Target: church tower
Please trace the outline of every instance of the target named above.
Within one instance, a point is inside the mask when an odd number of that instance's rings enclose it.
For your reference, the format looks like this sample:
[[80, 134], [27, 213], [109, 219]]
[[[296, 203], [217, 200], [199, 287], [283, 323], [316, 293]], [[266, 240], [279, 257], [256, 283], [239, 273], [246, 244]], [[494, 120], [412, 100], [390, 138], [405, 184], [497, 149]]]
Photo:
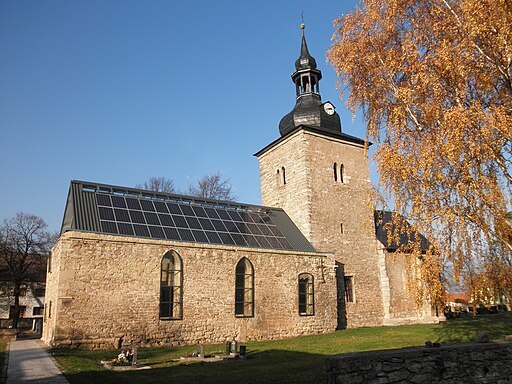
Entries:
[[291, 76], [296, 89], [296, 102], [293, 110], [282, 118], [279, 124], [280, 137], [256, 154], [260, 164], [262, 205], [283, 208], [306, 237], [318, 251], [334, 253], [338, 266], [338, 327], [351, 327], [382, 324], [384, 314], [373, 218], [373, 209], [370, 198], [371, 189], [367, 153], [364, 140], [342, 133], [340, 118], [332, 103], [321, 101], [319, 85], [322, 76], [315, 60], [309, 52], [302, 24], [302, 38], [300, 56], [295, 63], [295, 71]]

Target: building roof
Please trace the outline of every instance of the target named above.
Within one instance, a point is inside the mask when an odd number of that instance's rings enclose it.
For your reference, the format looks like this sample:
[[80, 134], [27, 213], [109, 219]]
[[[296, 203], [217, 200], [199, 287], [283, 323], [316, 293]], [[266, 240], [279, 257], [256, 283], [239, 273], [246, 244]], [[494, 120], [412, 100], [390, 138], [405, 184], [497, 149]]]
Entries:
[[446, 303], [453, 302], [455, 303], [457, 299], [466, 303], [469, 303], [470, 299], [469, 295], [468, 295], [464, 293], [454, 293], [450, 294], [447, 294], [447, 298]]
[[199, 198], [81, 181], [72, 180], [70, 187], [62, 225], [61, 233], [72, 230], [156, 239], [258, 248], [315, 252], [314, 248], [282, 209]]
[[301, 51], [299, 58], [295, 61], [295, 67], [297, 71], [304, 69], [316, 69], [317, 65], [316, 60], [310, 54], [308, 49], [304, 31], [305, 29], [304, 24], [302, 24], [301, 27], [302, 32]]
[[317, 63], [313, 56], [309, 53], [304, 32], [304, 24], [301, 25], [302, 33], [301, 50], [299, 58], [295, 62], [296, 71], [291, 76], [296, 88], [296, 103], [292, 111], [285, 115], [281, 120], [279, 124], [279, 131], [281, 136], [285, 136], [300, 125], [311, 126], [324, 131], [341, 133], [341, 122], [340, 117], [330, 102], [322, 103], [319, 88], [319, 82], [322, 77], [321, 71], [317, 69]]
[[408, 234], [407, 231], [412, 227], [402, 216], [389, 211], [375, 210], [374, 213], [375, 233], [377, 238], [384, 246], [389, 251], [395, 251], [402, 247], [406, 246], [417, 241], [416, 237], [419, 235], [420, 246], [421, 252], [426, 252], [430, 246], [430, 242], [420, 233], [415, 232]]
[[308, 132], [319, 134], [326, 137], [342, 140], [351, 143], [361, 146], [368, 145], [369, 147], [373, 143], [368, 142], [363, 139], [340, 132], [329, 131], [323, 130], [317, 127], [310, 126], [304, 125], [299, 125], [294, 129], [284, 136], [282, 136], [272, 142], [253, 155], [257, 157], [264, 153], [289, 137], [293, 135], [297, 132], [301, 130]]

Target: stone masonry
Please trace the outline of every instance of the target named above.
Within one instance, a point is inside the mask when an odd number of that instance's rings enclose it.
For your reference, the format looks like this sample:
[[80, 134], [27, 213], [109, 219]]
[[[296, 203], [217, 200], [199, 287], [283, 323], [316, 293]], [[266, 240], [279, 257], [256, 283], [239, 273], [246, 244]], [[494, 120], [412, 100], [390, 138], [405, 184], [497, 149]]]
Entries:
[[[63, 234], [54, 249], [47, 281], [45, 322], [42, 340], [53, 346], [109, 348], [136, 343], [140, 345], [178, 345], [200, 343], [220, 343], [235, 338], [240, 341], [282, 338], [307, 334], [332, 332], [336, 327], [336, 288], [334, 260], [329, 253], [283, 251], [176, 242], [70, 231]], [[169, 250], [175, 250], [183, 260], [183, 315], [181, 320], [164, 320], [159, 318], [160, 263], [163, 256]], [[235, 265], [243, 257], [247, 257], [254, 266], [254, 318], [238, 318], [234, 316]], [[298, 275], [305, 272], [314, 275], [315, 316], [300, 316], [298, 312]]]
[[512, 342], [500, 342], [489, 343], [449, 345], [436, 348], [417, 347], [383, 351], [376, 351], [338, 355], [330, 357], [326, 360], [326, 367], [329, 384], [384, 383], [411, 383], [424, 384], [437, 383], [441, 384], [474, 383], [490, 383], [505, 384], [512, 383]]
[[[370, 185], [367, 152], [363, 145], [301, 129], [288, 136], [281, 139], [259, 154], [262, 197], [262, 205], [282, 207], [317, 250], [335, 253], [336, 261], [343, 265], [345, 275], [353, 277], [354, 291], [354, 302], [343, 303], [343, 294], [339, 299], [348, 327], [382, 325], [384, 316], [379, 263], [373, 223], [373, 209], [370, 199]], [[343, 181], [340, 177], [335, 181], [333, 168], [334, 164], [343, 165]], [[286, 169], [286, 185], [280, 185], [277, 178], [277, 169]], [[342, 276], [338, 285], [342, 285]]]

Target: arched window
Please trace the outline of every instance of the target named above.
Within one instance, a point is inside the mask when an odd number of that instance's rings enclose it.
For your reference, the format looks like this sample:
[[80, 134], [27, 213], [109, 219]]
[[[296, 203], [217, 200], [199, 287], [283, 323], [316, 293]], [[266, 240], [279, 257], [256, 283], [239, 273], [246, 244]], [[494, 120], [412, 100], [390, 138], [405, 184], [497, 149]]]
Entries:
[[235, 295], [235, 317], [252, 317], [254, 314], [254, 270], [250, 261], [244, 257], [236, 264]]
[[281, 169], [282, 185], [286, 185], [286, 178], [285, 169], [283, 166]]
[[174, 251], [168, 251], [163, 257], [161, 262], [160, 295], [160, 318], [177, 319], [182, 319], [182, 261], [180, 256]]
[[304, 316], [310, 316], [314, 315], [314, 285], [313, 276], [308, 273], [303, 273], [299, 275], [298, 288], [299, 311], [299, 315]]
[[334, 181], [337, 182], [344, 183], [344, 165], [342, 164], [339, 165], [335, 162], [333, 166]]

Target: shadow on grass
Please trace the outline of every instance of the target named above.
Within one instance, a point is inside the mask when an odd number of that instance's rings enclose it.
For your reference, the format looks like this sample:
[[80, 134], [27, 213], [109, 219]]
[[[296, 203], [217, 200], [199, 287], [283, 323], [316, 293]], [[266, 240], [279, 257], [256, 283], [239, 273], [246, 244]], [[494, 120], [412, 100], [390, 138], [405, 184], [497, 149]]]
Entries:
[[486, 332], [490, 339], [502, 339], [507, 335], [512, 335], [512, 312], [505, 312], [507, 313], [479, 315], [475, 317], [469, 314], [461, 318], [449, 320], [444, 324], [436, 328], [434, 332], [437, 338], [435, 341], [442, 343], [465, 342], [474, 341], [477, 335], [481, 332]]
[[[157, 363], [152, 369], [135, 371], [114, 371], [108, 370], [96, 364], [90, 365], [81, 364], [80, 371], [71, 372], [63, 371], [70, 384], [123, 383], [171, 383], [175, 384], [194, 383], [214, 384], [219, 383], [233, 384], [246, 383], [269, 383], [313, 384], [327, 381], [324, 365], [325, 356], [307, 353], [277, 350], [251, 351], [246, 359], [239, 359], [208, 363], [198, 362], [187, 364], [175, 364], [163, 362], [159, 367]], [[154, 360], [159, 358], [157, 349], [144, 351], [144, 360], [150, 353]], [[72, 358], [70, 351], [65, 351], [67, 360]], [[97, 351], [91, 351], [91, 356], [98, 355]], [[82, 350], [80, 355], [82, 359], [86, 358]], [[58, 351], [54, 351], [54, 356], [59, 355]]]

